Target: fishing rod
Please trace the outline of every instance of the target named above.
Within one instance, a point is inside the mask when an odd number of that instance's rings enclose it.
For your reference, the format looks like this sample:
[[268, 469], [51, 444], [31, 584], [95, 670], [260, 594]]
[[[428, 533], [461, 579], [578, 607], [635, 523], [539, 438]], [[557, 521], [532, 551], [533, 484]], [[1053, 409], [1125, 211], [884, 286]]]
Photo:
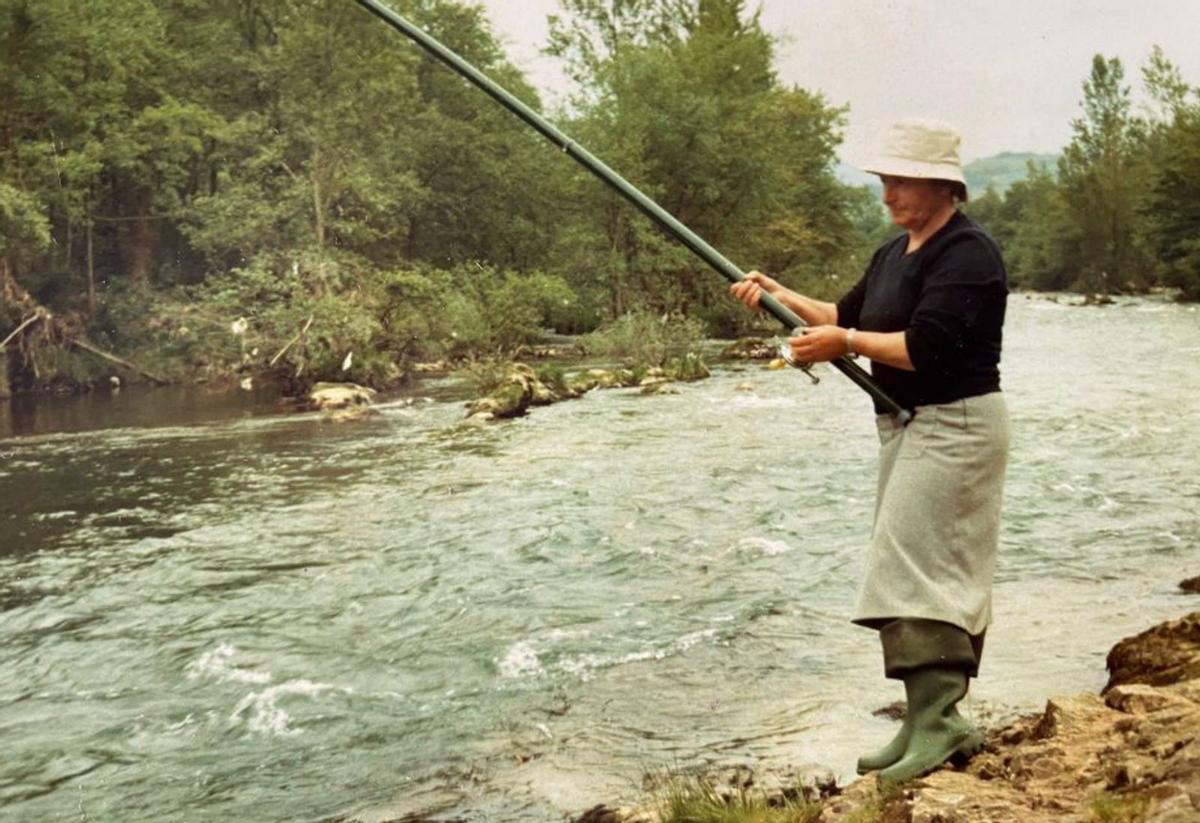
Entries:
[[[399, 31], [499, 103], [616, 191], [730, 282], [738, 283], [746, 279], [743, 271], [647, 196], [525, 104], [474, 67], [457, 54], [377, 0], [356, 0], [359, 4]], [[912, 415], [883, 390], [868, 373], [845, 356], [829, 362], [903, 423], [907, 423]], [[791, 331], [806, 328], [808, 324], [773, 296], [763, 291], [759, 305]]]

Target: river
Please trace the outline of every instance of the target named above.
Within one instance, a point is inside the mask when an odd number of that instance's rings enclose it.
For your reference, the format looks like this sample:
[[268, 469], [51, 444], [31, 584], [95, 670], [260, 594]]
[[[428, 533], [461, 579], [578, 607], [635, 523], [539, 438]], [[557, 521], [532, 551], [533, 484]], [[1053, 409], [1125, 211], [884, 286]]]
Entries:
[[[867, 397], [831, 369], [817, 387], [793, 371], [772, 371], [725, 366], [675, 395], [642, 396], [633, 390], [598, 391], [506, 423], [464, 424], [462, 404], [427, 389], [386, 401], [372, 420], [333, 425], [312, 414], [280, 414], [264, 396], [207, 399], [197, 391], [21, 401], [0, 413], [0, 817], [17, 820], [380, 820], [424, 813], [437, 820], [556, 821], [599, 802], [637, 797], [644, 773], [709, 764], [820, 765], [849, 778], [857, 753], [885, 740], [895, 727], [870, 713], [903, 695], [884, 677], [874, 635], [847, 624], [873, 505], [875, 434]], [[1180, 578], [1200, 573], [1200, 315], [1195, 308], [1140, 298], [1085, 309], [1016, 294], [1011, 300], [1003, 375], [1015, 429], [992, 631], [966, 710], [986, 723], [1040, 707], [1048, 695], [1098, 689], [1105, 681], [1104, 656], [1113, 641], [1197, 605], [1176, 591]]]

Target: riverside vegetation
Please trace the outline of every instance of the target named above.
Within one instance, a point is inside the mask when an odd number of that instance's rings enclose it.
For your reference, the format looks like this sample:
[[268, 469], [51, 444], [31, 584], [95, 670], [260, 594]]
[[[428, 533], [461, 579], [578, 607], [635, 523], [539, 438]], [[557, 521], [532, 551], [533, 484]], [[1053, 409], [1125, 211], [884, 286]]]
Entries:
[[[417, 361], [504, 358], [550, 329], [587, 333], [634, 315], [687, 318], [706, 335], [743, 334], [756, 324], [724, 295], [725, 286], [646, 220], [481, 94], [477, 94], [353, 4], [323, 0], [216, 0], [201, 7], [186, 0], [115, 0], [99, 8], [62, 1], [0, 0], [0, 384], [0, 392], [85, 389], [134, 370], [164, 380], [217, 380], [254, 375], [299, 391], [322, 379], [346, 379], [379, 388], [403, 379]], [[789, 285], [828, 299], [848, 287], [888, 228], [870, 191], [835, 179], [835, 154], [846, 112], [816, 92], [782, 83], [774, 70], [775, 41], [743, 0], [653, 0], [614, 7], [594, 0], [562, 0], [547, 43], [575, 84], [553, 119], [733, 259], [773, 272]], [[1156, 50], [1143, 72], [1155, 113], [1135, 117], [1120, 62], [1097, 56], [1072, 138], [1053, 172], [1035, 167], [1003, 195], [987, 191], [970, 206], [1005, 246], [1017, 286], [1095, 291], [1177, 286], [1187, 298], [1200, 296], [1200, 254], [1194, 237], [1200, 189], [1200, 101], [1172, 64]], [[394, 6], [540, 110], [538, 95], [512, 63], [478, 7], [441, 0], [397, 0]]]

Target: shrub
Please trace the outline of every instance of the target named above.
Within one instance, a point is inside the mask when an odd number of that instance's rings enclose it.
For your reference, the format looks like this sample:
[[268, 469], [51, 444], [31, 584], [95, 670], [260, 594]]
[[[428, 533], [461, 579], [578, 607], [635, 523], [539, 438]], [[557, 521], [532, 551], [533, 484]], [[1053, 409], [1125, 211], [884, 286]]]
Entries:
[[608, 325], [584, 337], [581, 344], [585, 352], [591, 355], [624, 358], [638, 365], [661, 366], [670, 358], [679, 358], [698, 348], [704, 337], [704, 330], [700, 321], [690, 318], [658, 316], [643, 312], [624, 314]]
[[1097, 823], [1139, 823], [1145, 819], [1150, 805], [1149, 797], [1138, 795], [1114, 794], [1102, 791], [1091, 799], [1088, 820]]

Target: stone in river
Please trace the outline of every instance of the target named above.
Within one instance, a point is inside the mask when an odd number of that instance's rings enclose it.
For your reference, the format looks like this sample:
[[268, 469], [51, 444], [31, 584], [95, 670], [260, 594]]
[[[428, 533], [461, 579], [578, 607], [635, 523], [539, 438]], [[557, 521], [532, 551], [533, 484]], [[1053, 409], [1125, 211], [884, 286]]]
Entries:
[[339, 410], [362, 406], [369, 406], [375, 394], [374, 390], [351, 383], [331, 383], [321, 382], [314, 385], [308, 396], [309, 407], [316, 410], [327, 411]]
[[1136, 636], [1122, 640], [1108, 653], [1107, 662], [1110, 678], [1102, 694], [1119, 685], [1137, 683], [1160, 686], [1200, 677], [1200, 612], [1194, 612], [1179, 619], [1160, 624]]

